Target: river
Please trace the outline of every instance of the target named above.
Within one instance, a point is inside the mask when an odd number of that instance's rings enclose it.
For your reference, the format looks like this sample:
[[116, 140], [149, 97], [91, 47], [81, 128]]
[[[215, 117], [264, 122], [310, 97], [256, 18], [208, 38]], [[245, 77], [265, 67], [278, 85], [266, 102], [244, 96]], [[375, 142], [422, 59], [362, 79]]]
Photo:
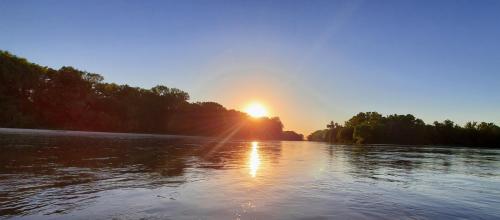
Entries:
[[175, 136], [11, 129], [0, 129], [0, 218], [27, 219], [271, 219], [500, 219], [500, 149], [456, 148], [438, 146], [401, 146], [387, 145], [355, 146], [310, 142], [264, 141], [224, 141], [215, 139]]

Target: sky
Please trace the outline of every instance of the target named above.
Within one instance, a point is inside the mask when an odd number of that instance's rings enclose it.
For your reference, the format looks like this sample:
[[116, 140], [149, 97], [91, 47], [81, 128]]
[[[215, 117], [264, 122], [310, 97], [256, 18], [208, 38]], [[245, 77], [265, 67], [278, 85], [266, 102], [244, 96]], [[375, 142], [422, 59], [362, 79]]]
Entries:
[[412, 114], [428, 123], [450, 119], [461, 124], [470, 121], [485, 121], [500, 124], [500, 1], [473, 0], [435, 1], [416, 0], [394, 1], [312, 1], [219, 1], [213, 0], [179, 1], [97, 1], [4, 0], [0, 2], [0, 48], [36, 63], [54, 68], [68, 66], [103, 75], [106, 81], [147, 88], [160, 84], [181, 89], [189, 93], [192, 101], [215, 101], [231, 109], [243, 110], [249, 102], [259, 102], [268, 107], [272, 116], [279, 116], [287, 129], [307, 134], [318, 129], [323, 129], [330, 120], [342, 123], [358, 112], [375, 111], [384, 114]]

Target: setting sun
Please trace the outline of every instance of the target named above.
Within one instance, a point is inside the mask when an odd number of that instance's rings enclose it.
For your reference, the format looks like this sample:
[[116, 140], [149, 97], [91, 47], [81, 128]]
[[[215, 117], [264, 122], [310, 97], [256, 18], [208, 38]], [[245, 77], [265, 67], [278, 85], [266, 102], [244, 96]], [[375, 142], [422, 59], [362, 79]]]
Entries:
[[245, 110], [246, 113], [255, 118], [268, 116], [268, 112], [266, 108], [264, 106], [259, 103], [253, 103], [249, 105]]

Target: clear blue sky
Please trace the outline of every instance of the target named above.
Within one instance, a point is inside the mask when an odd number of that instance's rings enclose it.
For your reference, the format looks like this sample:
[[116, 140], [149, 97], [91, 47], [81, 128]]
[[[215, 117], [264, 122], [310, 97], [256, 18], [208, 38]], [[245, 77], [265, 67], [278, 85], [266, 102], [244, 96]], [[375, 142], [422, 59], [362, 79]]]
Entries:
[[360, 111], [377, 111], [381, 113], [411, 113], [429, 123], [435, 120], [450, 119], [460, 123], [470, 120], [500, 123], [500, 1], [422, 1], [214, 1], [33, 1], [5, 0], [0, 2], [0, 48], [40, 64], [55, 68], [65, 65], [88, 71], [102, 74], [108, 82], [114, 82], [149, 88], [158, 84], [179, 88], [190, 93], [193, 101], [216, 101], [230, 108], [241, 109], [244, 104], [254, 100], [265, 102], [273, 114], [281, 117], [287, 128], [306, 133], [324, 127], [329, 120], [341, 122]]

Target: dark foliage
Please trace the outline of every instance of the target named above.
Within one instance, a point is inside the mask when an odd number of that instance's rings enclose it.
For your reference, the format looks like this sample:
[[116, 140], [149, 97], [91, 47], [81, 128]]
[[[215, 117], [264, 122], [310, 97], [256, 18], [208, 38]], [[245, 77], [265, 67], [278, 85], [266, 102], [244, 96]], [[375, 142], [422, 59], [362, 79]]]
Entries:
[[299, 134], [293, 131], [284, 131], [282, 135], [282, 140], [303, 140], [303, 138], [304, 138], [302, 134]]
[[464, 127], [460, 126], [449, 120], [442, 122], [435, 122], [431, 125], [427, 125], [421, 119], [415, 118], [412, 114], [402, 115], [393, 115], [383, 116], [376, 112], [361, 112], [347, 121], [342, 125], [332, 122], [327, 125], [327, 129], [315, 131], [306, 138], [311, 141], [323, 141], [335, 143], [379, 144], [406, 144], [410, 145], [419, 144], [449, 145], [464, 146], [500, 147], [500, 127], [492, 123], [480, 122], [468, 122]]
[[228, 110], [218, 103], [210, 102], [189, 103], [189, 94], [181, 90], [160, 85], [149, 89], [134, 87], [103, 82], [103, 77], [97, 74], [77, 70], [71, 67], [63, 67], [57, 70], [37, 65], [4, 51], [0, 51], [0, 127], [29, 128], [40, 128], [97, 131], [152, 133], [215, 136], [240, 138], [302, 140], [303, 136], [292, 132], [283, 132], [283, 125], [279, 118], [252, 118], [245, 113], [233, 110]]

